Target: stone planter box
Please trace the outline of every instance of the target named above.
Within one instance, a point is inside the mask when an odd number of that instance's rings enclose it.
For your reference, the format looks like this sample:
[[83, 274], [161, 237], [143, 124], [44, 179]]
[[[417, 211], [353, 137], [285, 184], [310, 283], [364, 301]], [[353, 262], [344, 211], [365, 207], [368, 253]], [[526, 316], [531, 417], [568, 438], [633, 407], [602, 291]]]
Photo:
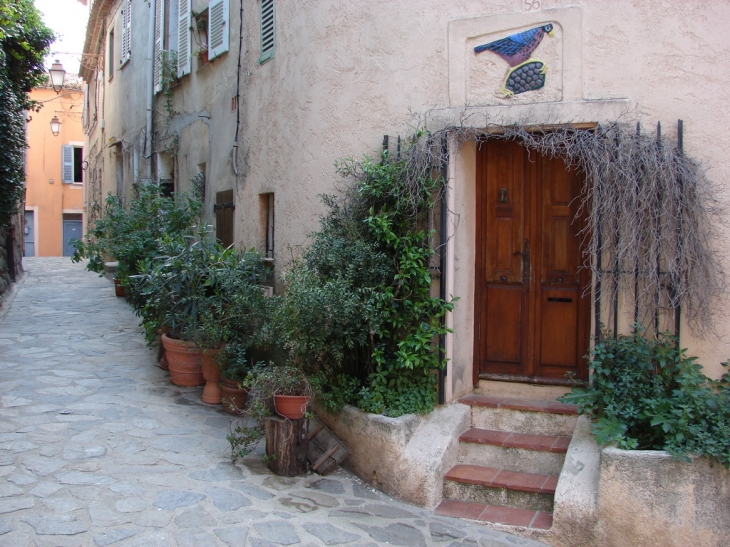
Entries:
[[351, 406], [345, 406], [339, 414], [335, 415], [325, 412], [321, 406], [314, 404], [314, 410], [318, 417], [349, 450], [350, 456], [345, 462], [348, 468], [362, 479], [388, 495], [424, 507], [435, 507], [442, 499], [443, 475], [456, 461], [458, 449], [458, 435], [469, 428], [470, 408], [459, 404], [438, 408], [427, 416], [409, 415], [393, 418], [363, 412]]
[[674, 459], [664, 451], [631, 451], [598, 447], [589, 432], [590, 424], [586, 417], [580, 417], [555, 494], [554, 526], [549, 534], [539, 539], [555, 546], [589, 545], [593, 547], [637, 545], [644, 547], [717, 547], [730, 544], [730, 472], [721, 465], [706, 458], [693, 457], [691, 463]]

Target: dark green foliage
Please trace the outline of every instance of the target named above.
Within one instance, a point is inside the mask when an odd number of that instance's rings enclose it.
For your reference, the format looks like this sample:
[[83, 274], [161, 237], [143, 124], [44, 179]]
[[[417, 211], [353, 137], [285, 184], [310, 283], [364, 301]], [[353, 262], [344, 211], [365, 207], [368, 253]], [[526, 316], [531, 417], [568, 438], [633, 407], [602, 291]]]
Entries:
[[593, 432], [599, 444], [616, 443], [619, 448], [664, 450], [684, 460], [691, 454], [697, 454], [715, 459], [730, 468], [730, 376], [726, 375], [718, 381], [707, 378], [694, 357], [686, 357], [686, 350], [678, 349], [675, 338], [666, 335], [657, 340], [647, 340], [637, 325], [630, 336], [613, 337], [606, 334], [602, 342], [596, 344], [591, 353], [593, 374], [588, 388], [575, 388], [560, 401], [577, 404], [581, 413], [588, 413], [594, 419]]
[[84, 240], [73, 240], [72, 245], [76, 248], [72, 261], [77, 262], [84, 258], [90, 259], [86, 269], [100, 273], [104, 272], [104, 262], [112, 259], [118, 261], [116, 277], [125, 285], [129, 276], [139, 273], [141, 262], [158, 255], [158, 243], [164, 236], [173, 239], [188, 233], [197, 222], [203, 206], [200, 201], [186, 194], [179, 194], [171, 198], [164, 196], [160, 187], [154, 184], [148, 184], [140, 186], [138, 197], [132, 200], [127, 210], [121, 198], [109, 194], [106, 199], [104, 214], [85, 235]]
[[43, 58], [54, 38], [53, 32], [45, 26], [31, 0], [0, 0], [0, 225], [5, 225], [17, 211], [23, 193], [25, 136], [24, 110], [38, 110], [38, 105], [30, 101], [28, 94], [32, 88], [40, 83], [45, 72]]
[[431, 233], [425, 225], [443, 181], [431, 177], [430, 169], [423, 169], [418, 177], [413, 178], [413, 166], [407, 148], [400, 159], [384, 154], [378, 159], [366, 158], [359, 162], [347, 160], [338, 165], [338, 172], [354, 182], [341, 197], [323, 196], [328, 210], [322, 219], [320, 230], [312, 235], [313, 243], [285, 279], [286, 293], [274, 310], [273, 327], [276, 335], [295, 363], [317, 376], [327, 410], [336, 411], [346, 402], [367, 411], [397, 416], [407, 413], [427, 413], [436, 402], [436, 381], [433, 372], [442, 366], [435, 341], [446, 331], [440, 320], [454, 304], [431, 296], [432, 279], [428, 261], [434, 253], [429, 244]]

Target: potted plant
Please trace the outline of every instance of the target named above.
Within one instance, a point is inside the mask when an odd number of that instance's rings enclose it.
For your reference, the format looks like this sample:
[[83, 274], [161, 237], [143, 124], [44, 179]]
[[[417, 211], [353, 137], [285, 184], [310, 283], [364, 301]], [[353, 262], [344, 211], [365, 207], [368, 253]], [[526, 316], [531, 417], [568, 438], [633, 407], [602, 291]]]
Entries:
[[298, 420], [303, 418], [312, 395], [312, 389], [305, 374], [300, 368], [292, 366], [280, 366], [270, 365], [270, 366], [258, 368], [255, 372], [251, 386], [255, 399], [263, 401], [263, 405], [273, 405], [273, 410], [282, 417], [292, 420]]
[[249, 389], [246, 382], [250, 381], [252, 368], [247, 361], [245, 348], [239, 344], [231, 343], [226, 346], [222, 353], [219, 385], [224, 411], [230, 414], [241, 415], [247, 400]]

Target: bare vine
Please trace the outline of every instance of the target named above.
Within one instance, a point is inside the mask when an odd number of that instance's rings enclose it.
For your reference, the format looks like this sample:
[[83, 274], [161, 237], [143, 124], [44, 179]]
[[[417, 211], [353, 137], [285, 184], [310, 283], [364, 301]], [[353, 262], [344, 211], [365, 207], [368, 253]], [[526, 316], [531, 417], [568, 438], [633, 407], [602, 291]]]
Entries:
[[569, 166], [584, 172], [586, 180], [580, 199], [577, 215], [587, 217], [586, 228], [582, 231], [584, 253], [594, 278], [613, 299], [617, 293], [631, 295], [635, 303], [636, 320], [646, 322], [680, 307], [692, 331], [700, 335], [712, 330], [714, 316], [722, 314], [719, 299], [726, 287], [721, 254], [717, 246], [721, 216], [721, 206], [712, 185], [699, 164], [657, 135], [642, 133], [629, 123], [617, 122], [587, 130], [564, 126], [541, 128], [526, 123], [507, 126], [488, 124], [479, 129], [462, 126], [445, 128], [435, 133], [420, 133], [413, 137], [403, 153], [406, 164], [405, 192], [413, 191], [414, 198], [425, 173], [442, 165], [448, 152], [442, 145], [444, 137], [452, 138], [459, 145], [469, 140], [484, 142], [490, 139], [506, 139], [519, 141], [528, 148], [546, 156], [563, 158]]

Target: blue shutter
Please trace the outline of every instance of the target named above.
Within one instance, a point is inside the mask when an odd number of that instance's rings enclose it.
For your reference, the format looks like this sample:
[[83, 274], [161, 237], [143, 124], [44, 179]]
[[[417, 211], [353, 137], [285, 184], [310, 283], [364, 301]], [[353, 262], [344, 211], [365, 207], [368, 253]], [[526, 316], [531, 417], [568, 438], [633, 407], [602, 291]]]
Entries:
[[73, 183], [74, 181], [73, 165], [74, 155], [73, 151], [74, 147], [70, 145], [62, 145], [62, 183]]

